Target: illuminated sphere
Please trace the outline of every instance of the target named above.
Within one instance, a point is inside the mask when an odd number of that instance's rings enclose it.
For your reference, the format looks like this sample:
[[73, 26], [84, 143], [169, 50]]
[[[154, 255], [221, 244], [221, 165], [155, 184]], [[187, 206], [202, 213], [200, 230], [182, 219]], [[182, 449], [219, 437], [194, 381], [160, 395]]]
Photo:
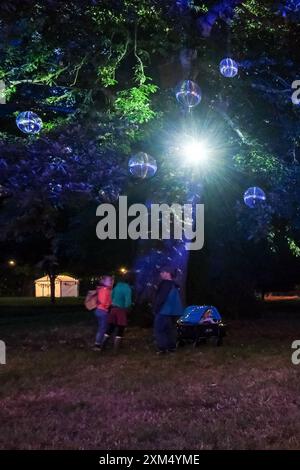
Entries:
[[22, 132], [27, 133], [35, 134], [39, 132], [42, 128], [43, 124], [41, 118], [36, 114], [30, 111], [26, 111], [18, 114], [16, 121], [17, 126]]
[[220, 71], [223, 76], [227, 78], [232, 78], [236, 76], [238, 72], [238, 66], [236, 62], [233, 59], [229, 58], [224, 58], [220, 63]]
[[254, 208], [258, 206], [258, 205], [266, 200], [266, 196], [264, 192], [261, 188], [257, 187], [249, 187], [244, 194], [244, 201], [247, 206], [251, 208]]
[[194, 82], [190, 80], [185, 80], [178, 85], [176, 92], [176, 98], [178, 102], [182, 105], [187, 108], [191, 108], [197, 106], [200, 102], [202, 97], [202, 93], [200, 87]]
[[128, 163], [129, 172], [135, 177], [144, 179], [146, 178], [150, 178], [154, 176], [157, 170], [157, 165], [156, 160], [145, 152], [140, 152], [135, 155], [131, 157]]

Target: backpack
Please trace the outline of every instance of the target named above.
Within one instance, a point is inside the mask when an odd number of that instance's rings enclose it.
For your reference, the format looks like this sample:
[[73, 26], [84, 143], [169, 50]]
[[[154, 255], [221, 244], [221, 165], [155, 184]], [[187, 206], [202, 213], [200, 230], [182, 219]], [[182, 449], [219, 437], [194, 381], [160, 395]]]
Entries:
[[97, 306], [97, 290], [89, 290], [84, 301], [84, 304], [87, 310], [92, 310], [96, 308]]

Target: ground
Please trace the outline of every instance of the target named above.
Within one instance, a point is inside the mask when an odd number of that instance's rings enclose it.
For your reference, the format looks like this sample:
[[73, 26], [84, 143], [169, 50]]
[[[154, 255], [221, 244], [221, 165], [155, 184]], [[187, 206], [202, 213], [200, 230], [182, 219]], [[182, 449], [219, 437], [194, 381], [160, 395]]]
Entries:
[[92, 351], [90, 347], [94, 339], [95, 323], [92, 314], [83, 310], [80, 303], [59, 302], [53, 312], [47, 302], [0, 299], [0, 338], [7, 343], [7, 365], [0, 365], [0, 420], [1, 424], [0, 449], [216, 449], [300, 449], [300, 406], [299, 383], [300, 367], [291, 364], [291, 341], [300, 338], [300, 320], [293, 316], [275, 315], [275, 319], [267, 315], [262, 319], [249, 321], [229, 321], [229, 331], [223, 347], [217, 348], [210, 345], [204, 345], [195, 350], [187, 347], [168, 357], [156, 357], [150, 329], [130, 327], [120, 355], [114, 356], [110, 350], [103, 354]]

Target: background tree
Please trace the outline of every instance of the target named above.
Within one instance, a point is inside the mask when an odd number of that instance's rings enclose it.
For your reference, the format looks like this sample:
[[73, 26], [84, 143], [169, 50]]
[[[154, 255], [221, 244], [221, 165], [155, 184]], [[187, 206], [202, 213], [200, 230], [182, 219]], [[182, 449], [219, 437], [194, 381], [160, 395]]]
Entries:
[[[2, 135], [0, 185], [12, 196], [1, 204], [2, 225], [10, 220], [3, 238], [10, 240], [40, 232], [47, 248], [45, 256], [59, 256], [58, 239], [68, 239], [68, 231], [76, 217], [74, 207], [85, 207], [98, 199], [100, 190], [103, 198], [112, 199], [121, 190], [134, 194], [136, 199], [152, 197], [157, 201], [163, 200], [167, 191], [170, 202], [187, 196], [187, 182], [196, 184], [202, 199], [207, 204], [206, 231], [207, 248], [190, 260], [193, 269], [222, 287], [234, 270], [233, 287], [240, 277], [243, 281], [241, 292], [252, 292], [256, 279], [271, 278], [274, 261], [253, 267], [253, 251], [259, 259], [274, 260], [273, 255], [290, 266], [296, 279], [298, 268], [286, 253], [298, 256], [299, 234], [298, 191], [299, 107], [291, 102], [291, 84], [298, 76], [299, 8], [294, 1], [158, 1], [54, 1], [33, 2], [25, 1], [1, 2], [1, 56], [0, 79], [5, 81], [6, 105], [0, 105]], [[196, 172], [191, 182], [180, 165], [181, 156], [174, 147], [175, 136], [186, 140], [192, 135], [209, 135], [214, 144], [216, 157], [205, 171]], [[141, 185], [126, 178], [127, 156], [139, 150], [147, 151], [157, 159], [159, 170], [155, 178]], [[174, 88], [179, 80], [189, 78], [198, 81], [203, 93], [202, 103], [188, 117], [174, 99]], [[44, 128], [38, 139], [21, 137], [15, 125], [15, 113], [27, 109], [35, 111], [43, 118]], [[244, 189], [255, 184], [260, 185], [267, 191], [267, 203], [257, 210], [250, 211], [241, 204]], [[239, 75], [231, 80], [220, 76], [218, 64], [225, 56], [231, 56], [239, 63]], [[236, 255], [246, 263], [233, 263]]]

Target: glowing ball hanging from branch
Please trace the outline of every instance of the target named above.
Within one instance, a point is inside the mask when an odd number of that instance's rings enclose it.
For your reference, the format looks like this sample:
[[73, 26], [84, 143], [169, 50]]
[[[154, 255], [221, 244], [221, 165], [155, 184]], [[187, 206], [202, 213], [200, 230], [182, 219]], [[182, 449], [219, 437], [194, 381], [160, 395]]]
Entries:
[[176, 98], [178, 102], [182, 105], [187, 108], [192, 108], [198, 105], [202, 98], [202, 93], [200, 87], [194, 82], [190, 80], [185, 80], [179, 84], [176, 90]]
[[30, 111], [26, 111], [18, 114], [16, 121], [17, 126], [22, 132], [27, 133], [35, 134], [39, 132], [42, 128], [43, 124], [41, 118], [36, 114]]
[[244, 196], [244, 201], [247, 206], [251, 208], [254, 208], [258, 206], [267, 199], [264, 191], [261, 188], [257, 187], [250, 187], [245, 191]]
[[232, 78], [236, 76], [238, 72], [238, 66], [236, 62], [233, 59], [229, 58], [224, 58], [220, 63], [220, 71], [223, 76], [227, 78]]
[[150, 178], [154, 176], [157, 170], [157, 164], [155, 159], [148, 154], [144, 152], [140, 152], [130, 158], [128, 165], [129, 171], [134, 177], [139, 178], [145, 179], [146, 178]]

